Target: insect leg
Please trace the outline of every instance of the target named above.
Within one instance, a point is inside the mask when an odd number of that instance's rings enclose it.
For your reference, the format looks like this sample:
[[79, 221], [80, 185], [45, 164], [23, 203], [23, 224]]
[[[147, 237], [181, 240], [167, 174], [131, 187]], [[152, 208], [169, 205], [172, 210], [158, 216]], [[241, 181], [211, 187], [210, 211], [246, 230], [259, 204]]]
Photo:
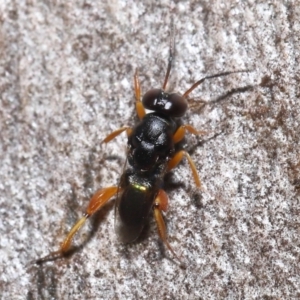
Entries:
[[189, 154], [186, 151], [182, 150], [180, 151], [178, 151], [168, 163], [168, 171], [169, 171], [177, 166], [184, 156], [186, 157], [191, 168], [195, 183], [197, 187], [201, 188], [201, 182], [195, 165]]
[[126, 126], [123, 127], [118, 129], [109, 134], [101, 143], [107, 143], [109, 142], [119, 135], [123, 132], [125, 131], [127, 132], [127, 136], [130, 136], [132, 131], [132, 129], [130, 127]]
[[73, 237], [80, 229], [84, 224], [87, 219], [106, 204], [118, 191], [118, 187], [113, 186], [99, 190], [94, 194], [90, 201], [86, 212], [82, 218], [78, 220], [76, 224], [72, 228], [62, 243], [59, 250], [52, 252], [48, 255], [35, 261], [36, 263], [40, 263], [63, 256], [65, 254], [69, 251]]
[[136, 111], [138, 116], [140, 120], [144, 118], [145, 114], [146, 114], [145, 109], [143, 106], [143, 104], [141, 101], [141, 91], [140, 84], [138, 76], [138, 71], [136, 70], [134, 77], [135, 96], [136, 100]]
[[198, 135], [203, 135], [207, 133], [206, 131], [197, 131], [193, 126], [189, 125], [183, 125], [178, 128], [173, 137], [173, 141], [175, 144], [179, 142], [184, 138], [186, 131], [188, 131], [193, 134]]
[[165, 191], [161, 189], [160, 189], [156, 198], [155, 197], [154, 206], [154, 215], [158, 230], [159, 235], [161, 239], [166, 246], [178, 260], [179, 262], [180, 260], [181, 265], [184, 265], [181, 260], [174, 251], [169, 242], [168, 243], [168, 239], [166, 227], [162, 213], [162, 211], [166, 211], [168, 206], [168, 197]]

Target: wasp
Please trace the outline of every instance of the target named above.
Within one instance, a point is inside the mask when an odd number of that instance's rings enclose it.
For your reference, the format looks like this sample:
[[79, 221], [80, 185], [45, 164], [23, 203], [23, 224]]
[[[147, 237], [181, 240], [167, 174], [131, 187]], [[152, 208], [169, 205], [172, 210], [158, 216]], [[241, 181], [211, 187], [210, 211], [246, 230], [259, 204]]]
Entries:
[[[188, 152], [182, 150], [176, 150], [178, 143], [184, 139], [186, 132], [197, 135], [206, 133], [203, 131], [199, 131], [190, 125], [182, 125], [182, 119], [188, 108], [188, 96], [202, 83], [208, 79], [245, 71], [226, 72], [204, 77], [196, 82], [182, 94], [170, 92], [166, 90], [171, 70], [174, 55], [172, 46], [170, 46], [169, 60], [162, 88], [150, 89], [141, 98], [141, 88], [137, 70], [134, 75], [135, 108], [139, 121], [133, 128], [125, 126], [109, 134], [102, 142], [106, 144], [125, 131], [128, 137], [127, 146], [127, 163], [118, 185], [104, 188], [97, 191], [92, 197], [82, 218], [78, 220], [62, 243], [59, 249], [36, 261], [37, 264], [58, 257], [62, 257], [70, 251], [71, 243], [74, 236], [89, 218], [98, 211], [112, 198], [116, 195], [115, 210], [115, 229], [122, 243], [130, 243], [136, 241], [140, 235], [151, 213], [153, 213], [157, 226], [159, 236], [163, 243], [181, 263], [181, 260], [170, 245], [163, 214], [168, 209], [168, 197], [163, 188], [165, 174], [175, 168], [185, 157], [188, 161], [196, 187], [201, 188], [201, 182], [195, 165]], [[146, 114], [146, 109], [152, 111]]]

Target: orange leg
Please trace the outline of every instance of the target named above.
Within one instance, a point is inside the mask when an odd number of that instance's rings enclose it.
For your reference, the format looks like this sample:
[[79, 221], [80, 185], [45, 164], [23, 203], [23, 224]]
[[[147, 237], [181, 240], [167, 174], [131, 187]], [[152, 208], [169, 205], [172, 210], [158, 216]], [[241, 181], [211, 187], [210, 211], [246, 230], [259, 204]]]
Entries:
[[141, 91], [140, 84], [138, 76], [138, 71], [136, 70], [134, 77], [135, 96], [136, 100], [136, 109], [138, 116], [140, 120], [143, 119], [146, 113], [142, 103], [141, 100]]
[[125, 131], [127, 132], [127, 136], [130, 136], [132, 131], [132, 129], [130, 127], [126, 126], [123, 127], [118, 129], [109, 134], [101, 143], [101, 144], [103, 143], [107, 143], [109, 142], [119, 135], [123, 132]]
[[179, 142], [184, 138], [186, 131], [188, 131], [193, 134], [198, 135], [202, 134], [203, 135], [207, 133], [206, 131], [198, 131], [193, 127], [190, 125], [183, 125], [178, 128], [173, 137], [173, 141], [175, 144]]
[[180, 262], [182, 266], [184, 265], [181, 260], [174, 251], [169, 242], [168, 241], [167, 231], [162, 212], [167, 210], [168, 202], [168, 197], [164, 190], [160, 189], [158, 194], [154, 202], [154, 215], [156, 222], [158, 230], [159, 235], [161, 239], [166, 246], [172, 253]]
[[168, 171], [176, 167], [183, 158], [185, 156], [187, 159], [189, 164], [192, 171], [193, 176], [195, 183], [197, 187], [201, 188], [201, 182], [195, 165], [189, 154], [185, 151], [181, 150], [182, 151], [177, 152], [174, 156], [168, 163]]
[[48, 255], [44, 257], [37, 260], [36, 263], [41, 263], [59, 257], [61, 257], [69, 251], [73, 237], [80, 229], [84, 224], [87, 219], [97, 211], [103, 207], [118, 191], [118, 187], [113, 186], [99, 190], [94, 194], [90, 201], [86, 212], [82, 218], [78, 220], [76, 224], [72, 228], [62, 243], [59, 250], [52, 252]]

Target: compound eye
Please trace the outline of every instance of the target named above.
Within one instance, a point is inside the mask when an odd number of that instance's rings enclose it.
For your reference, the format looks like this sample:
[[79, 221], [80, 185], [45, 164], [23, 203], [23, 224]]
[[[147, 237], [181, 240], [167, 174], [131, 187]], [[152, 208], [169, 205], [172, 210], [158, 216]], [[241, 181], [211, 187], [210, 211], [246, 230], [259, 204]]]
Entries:
[[185, 98], [176, 93], [174, 93], [169, 95], [169, 100], [168, 98], [169, 106], [169, 115], [172, 117], [182, 117], [185, 113], [188, 107], [188, 106], [187, 102]]
[[145, 93], [142, 99], [142, 100], [143, 105], [146, 109], [155, 110], [156, 112], [158, 104], [160, 101], [161, 100], [163, 91], [160, 89], [152, 89]]

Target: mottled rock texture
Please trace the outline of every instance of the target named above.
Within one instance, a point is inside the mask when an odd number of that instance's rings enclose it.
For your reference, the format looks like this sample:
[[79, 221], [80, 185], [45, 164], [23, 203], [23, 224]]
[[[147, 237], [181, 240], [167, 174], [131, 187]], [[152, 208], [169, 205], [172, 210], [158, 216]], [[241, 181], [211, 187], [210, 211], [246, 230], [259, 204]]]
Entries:
[[[300, 165], [299, 34], [300, 7], [296, 1], [180, 1], [173, 2], [137, 1], [69, 1], [31, 1], [19, 0], [0, 3], [0, 209], [0, 299], [299, 299], [300, 227]], [[117, 241], [114, 231], [113, 201], [93, 218], [75, 239], [78, 249], [68, 258], [35, 266], [30, 262], [56, 249], [74, 223], [82, 214], [92, 194], [99, 188], [117, 184], [125, 162], [126, 134], [122, 135], [105, 147], [101, 147], [100, 142], [108, 133], [124, 125], [132, 125], [136, 120], [134, 108], [133, 75], [138, 67], [143, 91], [162, 85], [167, 63], [171, 17], [176, 29], [176, 58], [169, 85], [170, 89], [183, 92], [200, 77], [225, 71], [250, 69], [249, 73], [239, 73], [205, 82], [193, 92], [190, 108], [183, 121], [208, 133], [202, 137], [187, 135], [185, 145], [195, 162], [204, 186], [204, 192], [196, 190], [187, 162], [183, 162], [165, 181], [170, 203], [166, 216], [171, 244], [189, 266], [183, 271], [160, 243], [153, 219], [141, 242], [131, 245], [122, 245]], [[209, 102], [204, 107], [201, 100]]]

